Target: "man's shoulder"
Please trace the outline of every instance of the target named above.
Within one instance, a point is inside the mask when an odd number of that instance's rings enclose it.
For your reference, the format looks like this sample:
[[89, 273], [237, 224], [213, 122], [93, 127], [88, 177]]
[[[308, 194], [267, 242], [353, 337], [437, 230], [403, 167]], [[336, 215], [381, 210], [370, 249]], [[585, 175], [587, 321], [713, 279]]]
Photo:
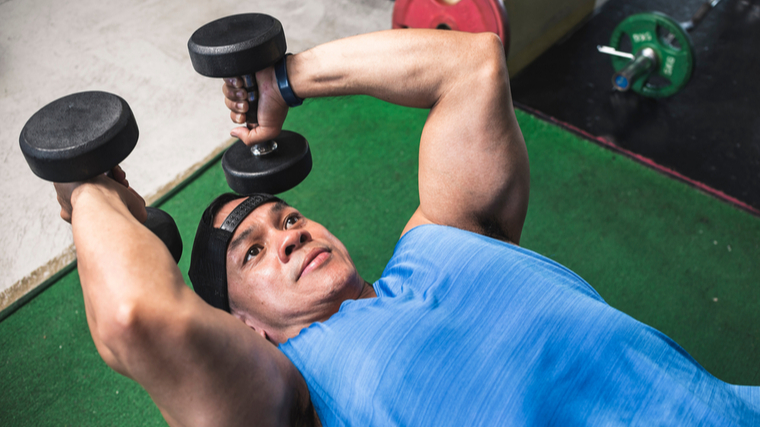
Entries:
[[444, 225], [432, 224], [423, 224], [414, 227], [403, 234], [397, 243], [394, 252], [394, 256], [411, 251], [423, 251], [426, 253], [433, 253], [440, 252], [451, 246], [466, 247], [494, 246], [508, 248], [517, 248], [518, 246], [505, 241], [498, 238], [459, 228]]

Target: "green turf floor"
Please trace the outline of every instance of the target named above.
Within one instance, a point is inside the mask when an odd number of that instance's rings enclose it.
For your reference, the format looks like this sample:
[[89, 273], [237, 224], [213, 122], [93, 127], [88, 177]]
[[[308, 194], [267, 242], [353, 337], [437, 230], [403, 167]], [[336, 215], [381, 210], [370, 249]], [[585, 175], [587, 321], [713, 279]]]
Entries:
[[[675, 339], [715, 376], [731, 383], [760, 385], [760, 247], [760, 220], [525, 113], [517, 114], [527, 141], [532, 167], [531, 202], [521, 245], [552, 258], [574, 270], [592, 284], [611, 305], [655, 327]], [[378, 279], [402, 228], [417, 205], [417, 145], [427, 111], [399, 108], [363, 96], [311, 101], [291, 111], [286, 127], [305, 134], [313, 147], [314, 169], [306, 181], [283, 197], [307, 215], [324, 224], [346, 243], [364, 277], [369, 280]], [[141, 387], [109, 370], [100, 359], [88, 333], [77, 273], [72, 271], [0, 323], [0, 426], [165, 425], [157, 410]], [[162, 205], [177, 221], [187, 249], [179, 265], [184, 273], [187, 269], [191, 243], [202, 208], [219, 193], [227, 190], [220, 167], [217, 163]]]

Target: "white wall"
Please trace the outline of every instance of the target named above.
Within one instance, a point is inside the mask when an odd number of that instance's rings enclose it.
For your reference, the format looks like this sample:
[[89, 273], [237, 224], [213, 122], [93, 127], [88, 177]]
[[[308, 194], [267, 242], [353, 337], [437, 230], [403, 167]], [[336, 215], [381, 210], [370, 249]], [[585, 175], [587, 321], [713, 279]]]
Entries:
[[70, 227], [61, 220], [52, 185], [37, 178], [29, 169], [18, 147], [18, 136], [26, 120], [44, 105], [64, 95], [85, 90], [103, 90], [118, 94], [127, 100], [135, 115], [141, 137], [135, 150], [123, 163], [131, 184], [151, 201], [202, 164], [228, 142], [231, 125], [221, 99], [221, 82], [196, 75], [190, 63], [186, 43], [193, 31], [210, 20], [235, 13], [260, 12], [272, 14], [283, 23], [290, 51], [300, 51], [322, 42], [349, 35], [390, 28], [393, 3], [387, 0], [257, 0], [244, 2], [228, 0], [203, 1], [199, 0], [0, 0], [0, 201], [0, 310], [73, 260]]

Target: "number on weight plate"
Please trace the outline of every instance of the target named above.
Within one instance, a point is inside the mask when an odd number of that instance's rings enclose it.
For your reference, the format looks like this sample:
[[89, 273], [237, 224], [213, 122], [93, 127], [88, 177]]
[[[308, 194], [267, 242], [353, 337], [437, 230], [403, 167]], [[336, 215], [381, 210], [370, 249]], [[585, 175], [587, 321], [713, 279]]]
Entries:
[[643, 32], [645, 33], [635, 33], [632, 35], [634, 43], [639, 43], [653, 40], [652, 33], [648, 32]]

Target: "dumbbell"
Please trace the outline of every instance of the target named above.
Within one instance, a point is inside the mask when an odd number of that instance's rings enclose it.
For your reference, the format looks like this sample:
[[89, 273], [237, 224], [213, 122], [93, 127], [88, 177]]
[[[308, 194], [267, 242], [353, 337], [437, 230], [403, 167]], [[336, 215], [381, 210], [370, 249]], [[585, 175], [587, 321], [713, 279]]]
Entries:
[[[91, 91], [72, 94], [53, 101], [36, 112], [23, 127], [19, 139], [20, 147], [32, 171], [43, 180], [62, 183], [87, 180], [100, 174], [107, 173], [128, 156], [136, 145], [139, 132], [133, 113], [125, 100], [118, 96], [107, 92]], [[147, 207], [147, 220], [144, 225], [156, 234], [166, 245], [175, 261], [179, 262], [183, 247], [177, 226], [171, 216], [157, 208]]]
[[[281, 23], [273, 17], [263, 14], [250, 13], [230, 16], [210, 22], [194, 32], [187, 43], [193, 68], [201, 75], [217, 78], [242, 77], [249, 95], [246, 119], [249, 129], [257, 124], [257, 109], [259, 96], [254, 73], [277, 63], [285, 54], [287, 46]], [[222, 164], [228, 184], [235, 192], [245, 195], [255, 193], [278, 194], [294, 187], [304, 180], [311, 170], [312, 160], [308, 143], [304, 137], [294, 132], [283, 131], [274, 139], [248, 147], [238, 139], [223, 156]]]

